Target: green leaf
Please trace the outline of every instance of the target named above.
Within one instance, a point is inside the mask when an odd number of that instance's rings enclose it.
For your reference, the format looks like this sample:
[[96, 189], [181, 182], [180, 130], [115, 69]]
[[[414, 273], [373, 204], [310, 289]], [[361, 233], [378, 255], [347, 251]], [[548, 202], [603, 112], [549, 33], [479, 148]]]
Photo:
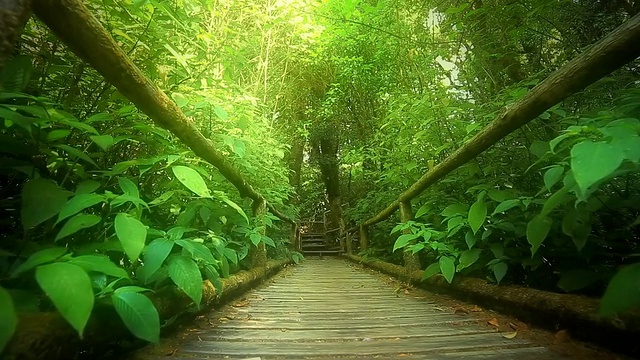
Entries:
[[87, 272], [92, 271], [99, 272], [118, 278], [129, 278], [129, 276], [125, 270], [114, 263], [106, 256], [102, 255], [83, 255], [72, 258], [68, 263], [76, 265], [82, 268]]
[[499, 262], [493, 265], [493, 272], [497, 282], [499, 284], [502, 280], [506, 274], [508, 270], [508, 264], [507, 264], [503, 262]]
[[457, 215], [463, 215], [467, 214], [467, 211], [468, 207], [466, 204], [458, 203], [447, 206], [444, 211], [440, 214], [445, 217], [449, 217]]
[[232, 263], [236, 265], [238, 265], [238, 255], [236, 251], [230, 248], [224, 248], [223, 251], [224, 256]]
[[147, 231], [146, 226], [136, 219], [127, 214], [121, 213], [116, 215], [114, 223], [115, 232], [124, 250], [131, 262], [133, 262], [137, 260], [145, 244]]
[[416, 219], [430, 212], [432, 207], [431, 204], [427, 203], [425, 203], [419, 208], [415, 215], [415, 217]]
[[113, 145], [115, 141], [112, 135], [94, 135], [89, 137], [100, 147], [101, 148], [105, 151], [112, 145]]
[[440, 270], [443, 275], [447, 281], [447, 282], [451, 283], [453, 280], [455, 273], [455, 271], [454, 258], [447, 256], [442, 256], [439, 260], [439, 264]]
[[93, 226], [97, 224], [101, 221], [101, 217], [96, 215], [80, 214], [73, 217], [66, 222], [61, 229], [57, 235], [54, 241], [57, 241], [63, 238], [71, 235], [79, 231]]
[[457, 266], [457, 271], [459, 271], [472, 265], [478, 260], [482, 250], [480, 249], [470, 249], [461, 253], [461, 254], [458, 261], [459, 261], [458, 268]]
[[87, 194], [83, 193], [75, 196], [68, 200], [62, 207], [58, 215], [56, 223], [57, 224], [61, 221], [71, 216], [76, 214], [85, 209], [95, 205], [101, 202], [105, 201], [105, 197], [102, 195], [91, 193]]
[[168, 268], [169, 276], [178, 287], [180, 289], [191, 298], [199, 308], [202, 296], [202, 277], [196, 263], [190, 258], [180, 255], [170, 257]]
[[134, 182], [129, 179], [125, 177], [118, 177], [118, 182], [119, 186], [123, 192], [124, 195], [126, 195], [130, 196], [134, 198], [140, 198], [139, 191], [137, 186]]
[[234, 202], [229, 199], [225, 197], [221, 197], [221, 200], [234, 209], [247, 221], [247, 225], [249, 222], [248, 217], [241, 207]]
[[70, 194], [69, 192], [62, 190], [53, 182], [39, 178], [31, 180], [25, 184], [22, 190], [22, 195], [21, 218], [24, 229], [27, 230], [36, 226], [59, 213]]
[[94, 297], [91, 280], [85, 271], [80, 267], [72, 264], [59, 262], [40, 266], [36, 270], [35, 278], [39, 285], [51, 300], [60, 313], [71, 325], [79, 334], [82, 339], [84, 329], [91, 313], [94, 303]]
[[586, 140], [573, 146], [571, 150], [571, 168], [577, 184], [583, 195], [590, 186], [613, 173], [622, 163], [624, 156], [624, 150], [612, 144], [604, 142], [594, 142]]
[[487, 214], [487, 208], [486, 203], [482, 200], [478, 200], [471, 206], [468, 215], [468, 221], [471, 228], [474, 234], [478, 231], [484, 222]]
[[91, 193], [95, 191], [100, 187], [100, 183], [94, 180], [85, 180], [78, 184], [78, 185], [75, 192], [76, 196], [82, 194], [86, 194]]
[[51, 248], [45, 249], [37, 252], [31, 255], [25, 262], [21, 264], [16, 268], [12, 274], [12, 277], [16, 277], [23, 272], [27, 271], [37, 266], [50, 262], [52, 262], [64, 255], [68, 251], [64, 248], [58, 247], [53, 247]]
[[518, 199], [510, 199], [502, 202], [498, 205], [492, 214], [493, 215], [500, 213], [502, 213], [510, 209], [520, 205], [520, 200]]
[[528, 242], [530, 243], [531, 247], [532, 256], [535, 254], [548, 234], [551, 227], [553, 221], [549, 217], [541, 215], [536, 215], [527, 225], [526, 234]]
[[151, 278], [162, 265], [171, 252], [174, 242], [164, 238], [159, 238], [154, 240], [146, 247], [145, 252], [143, 256], [144, 263], [145, 275], [146, 279]]
[[402, 248], [406, 246], [413, 240], [419, 237], [421, 235], [417, 234], [404, 234], [399, 236], [395, 243], [393, 249], [394, 253], [397, 249]]
[[440, 264], [437, 262], [430, 264], [425, 270], [422, 276], [421, 280], [423, 281], [439, 273], [440, 273]]
[[465, 235], [465, 241], [469, 249], [474, 248], [472, 247], [476, 244], [477, 240], [474, 235], [472, 231], [468, 231]]
[[214, 111], [217, 116], [222, 120], [227, 120], [229, 116], [227, 112], [222, 108], [218, 106], [214, 106]]
[[0, 319], [3, 319], [0, 322], [0, 352], [1, 354], [6, 345], [12, 337], [18, 324], [18, 316], [11, 297], [7, 290], [0, 286]]
[[204, 197], [211, 197], [210, 192], [204, 180], [200, 174], [195, 170], [189, 167], [185, 166], [173, 166], [172, 170], [177, 179], [190, 190], [199, 196]]
[[111, 296], [112, 302], [116, 311], [124, 323], [134, 336], [139, 338], [156, 344], [159, 342], [160, 328], [160, 322], [159, 315], [155, 307], [149, 298], [142, 294], [137, 292], [130, 292], [116, 292]]
[[635, 263], [624, 267], [613, 277], [609, 283], [601, 301], [599, 313], [604, 316], [609, 316], [631, 309], [632, 307], [640, 305], [640, 263]]
[[545, 172], [544, 176], [544, 180], [545, 186], [547, 190], [551, 191], [551, 189], [561, 178], [564, 173], [564, 167], [558, 165], [550, 168]]
[[223, 291], [223, 284], [220, 276], [218, 272], [212, 265], [208, 264], [204, 266], [204, 273], [207, 278], [214, 286], [215, 287], [217, 296], [219, 297], [222, 295]]
[[262, 236], [259, 234], [255, 233], [251, 233], [249, 236], [250, 240], [254, 246], [258, 246], [258, 245], [261, 241], [262, 240]]
[[93, 165], [97, 168], [99, 168], [99, 166], [94, 161], [94, 160], [81, 150], [75, 148], [68, 145], [55, 145], [55, 147], [65, 151], [69, 156], [72, 160], [81, 159]]
[[47, 142], [54, 142], [58, 140], [62, 139], [70, 135], [71, 131], [67, 129], [56, 129], [58, 130], [53, 130], [48, 133], [47, 136]]

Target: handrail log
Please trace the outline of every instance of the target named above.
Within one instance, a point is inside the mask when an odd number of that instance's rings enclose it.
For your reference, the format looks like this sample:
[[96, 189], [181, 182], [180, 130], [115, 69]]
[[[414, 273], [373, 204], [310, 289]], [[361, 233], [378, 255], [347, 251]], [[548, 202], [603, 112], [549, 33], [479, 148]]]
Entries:
[[[361, 224], [364, 228], [380, 222], [391, 216], [401, 203], [413, 199], [439, 180], [477, 156], [506, 136], [537, 117], [545, 111], [568, 97], [590, 85], [613, 71], [634, 60], [640, 56], [640, 13], [628, 20], [581, 54], [553, 73], [500, 115], [442, 162], [426, 173], [384, 209]], [[354, 226], [347, 231], [356, 231], [360, 226]]]

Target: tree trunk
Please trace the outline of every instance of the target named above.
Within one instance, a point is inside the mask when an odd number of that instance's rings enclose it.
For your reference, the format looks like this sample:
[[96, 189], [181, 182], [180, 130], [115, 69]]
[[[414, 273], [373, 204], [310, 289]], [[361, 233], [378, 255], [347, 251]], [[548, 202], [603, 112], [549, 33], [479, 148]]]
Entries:
[[[421, 269], [421, 265], [417, 254], [413, 254], [408, 251], [404, 251], [403, 255], [404, 263], [407, 274], [411, 274], [415, 271]], [[401, 222], [405, 222], [413, 220], [413, 215], [410, 200], [401, 202], [399, 207], [400, 209]], [[404, 234], [411, 233], [411, 229], [405, 229], [403, 232]], [[410, 242], [415, 244], [415, 241]]]

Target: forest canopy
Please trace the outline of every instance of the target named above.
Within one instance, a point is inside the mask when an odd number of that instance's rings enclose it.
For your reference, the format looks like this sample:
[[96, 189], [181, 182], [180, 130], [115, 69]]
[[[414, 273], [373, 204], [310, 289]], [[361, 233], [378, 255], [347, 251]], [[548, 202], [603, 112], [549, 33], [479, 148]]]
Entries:
[[[156, 125], [138, 106], [35, 17], [29, 19], [0, 72], [0, 242], [0, 318], [9, 319], [0, 329], [0, 350], [9, 342], [21, 313], [56, 310], [81, 336], [93, 311], [116, 311], [135, 337], [157, 343], [161, 322], [149, 293], [174, 286], [200, 306], [203, 278], [222, 291], [221, 279], [258, 264], [261, 250], [271, 258], [302, 259], [285, 219], [321, 219], [325, 213], [344, 244], [349, 229], [371, 218], [550, 75], [640, 12], [640, 0], [553, 0], [426, 0], [422, 1], [314, 0], [89, 0], [84, 4], [143, 75], [175, 104], [180, 113], [258, 195], [251, 196], [167, 128]], [[640, 305], [640, 62], [636, 59], [554, 106], [419, 194], [406, 208], [368, 229], [369, 243], [357, 250], [363, 256], [421, 267], [425, 279], [440, 273], [451, 283], [456, 276], [480, 277], [499, 284], [518, 284], [551, 291], [603, 296], [601, 315], [612, 315]]]

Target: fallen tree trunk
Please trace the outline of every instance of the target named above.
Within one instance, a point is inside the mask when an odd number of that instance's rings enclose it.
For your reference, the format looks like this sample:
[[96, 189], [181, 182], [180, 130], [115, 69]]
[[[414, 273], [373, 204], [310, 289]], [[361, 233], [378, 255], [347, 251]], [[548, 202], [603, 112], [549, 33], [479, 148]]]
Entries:
[[553, 330], [566, 329], [575, 337], [621, 352], [634, 356], [640, 355], [640, 343], [636, 340], [640, 339], [640, 313], [632, 313], [624, 315], [619, 318], [603, 318], [598, 315], [599, 300], [587, 296], [555, 293], [516, 285], [503, 286], [490, 283], [482, 279], [456, 276], [451, 285], [439, 274], [422, 282], [422, 269], [408, 273], [404, 267], [382, 261], [367, 259], [351, 255], [343, 255], [348, 259], [415, 285], [430, 291], [449, 294], [464, 301], [468, 301], [517, 317], [523, 321]]
[[[240, 173], [213, 144], [210, 140], [206, 138], [184, 114], [172, 100], [138, 69], [99, 22], [89, 11], [81, 0], [39, 0], [33, 2], [33, 11], [75, 54], [86, 61], [120, 92], [158, 125], [170, 131], [176, 136], [196, 154], [217, 168], [224, 177], [236, 187], [242, 197], [248, 197], [257, 202], [264, 197], [256, 191]], [[293, 220], [270, 205], [267, 205], [273, 214], [283, 220], [293, 224]]]
[[[416, 197], [433, 184], [461, 166], [465, 164], [514, 131], [536, 118], [548, 109], [640, 56], [640, 13], [617, 28], [601, 40], [545, 79], [517, 102], [511, 106], [451, 155], [426, 173], [389, 205], [377, 214], [363, 222], [362, 226], [370, 226], [385, 220], [397, 210], [401, 202], [406, 202]], [[355, 231], [357, 226], [348, 230]]]
[[[111, 306], [101, 306], [92, 316], [84, 332], [84, 339], [80, 339], [77, 332], [56, 312], [30, 313], [20, 314], [20, 320], [14, 336], [3, 353], [3, 359], [9, 360], [20, 359], [91, 359], [104, 356], [115, 349], [125, 350], [134, 342], [141, 342], [132, 337]], [[214, 287], [208, 280], [203, 282], [203, 295], [200, 310], [226, 302], [277, 272], [291, 262], [287, 260], [272, 260], [264, 267], [239, 272], [223, 280], [223, 292], [219, 297]], [[184, 294], [173, 286], [149, 295], [158, 311], [161, 320], [167, 320], [193, 309], [193, 302]]]

